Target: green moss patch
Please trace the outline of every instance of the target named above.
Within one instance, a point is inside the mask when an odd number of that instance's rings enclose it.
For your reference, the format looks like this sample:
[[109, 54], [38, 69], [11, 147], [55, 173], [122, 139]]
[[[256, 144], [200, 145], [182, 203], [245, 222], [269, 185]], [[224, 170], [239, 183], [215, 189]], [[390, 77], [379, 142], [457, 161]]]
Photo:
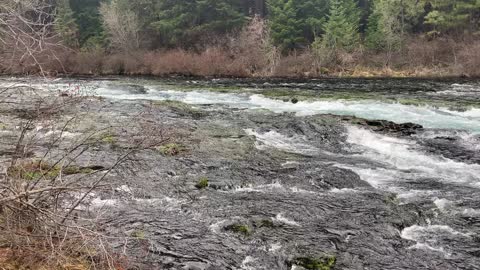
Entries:
[[209, 186], [209, 182], [208, 178], [204, 177], [202, 178], [196, 183], [195, 187], [198, 189], [204, 189], [208, 187]]
[[156, 148], [159, 152], [165, 156], [175, 156], [181, 154], [181, 153], [186, 151], [186, 147], [181, 144], [175, 143], [171, 143], [163, 145], [162, 145]]
[[106, 134], [102, 136], [101, 141], [104, 143], [110, 144], [114, 144], [118, 141], [117, 140], [116, 136], [110, 134]]
[[14, 178], [26, 180], [28, 181], [35, 180], [42, 178], [49, 179], [54, 179], [61, 174], [66, 175], [85, 174], [89, 174], [94, 172], [94, 170], [89, 168], [84, 168], [76, 166], [68, 166], [62, 167], [58, 165], [54, 166], [50, 165], [48, 162], [38, 161], [25, 161], [27, 162], [22, 162], [12, 167], [8, 168], [7, 172], [9, 176]]
[[134, 231], [129, 235], [132, 237], [137, 239], [142, 240], [146, 239], [146, 235], [144, 231], [140, 230], [136, 230]]
[[252, 230], [248, 225], [242, 224], [233, 224], [228, 226], [227, 226], [224, 228], [226, 231], [230, 231], [236, 233], [241, 234], [245, 236], [251, 235], [252, 231]]
[[336, 257], [334, 256], [326, 256], [324, 257], [317, 258], [313, 257], [300, 257], [296, 258], [290, 262], [290, 266], [293, 265], [297, 265], [302, 267], [308, 270], [332, 270], [336, 263]]

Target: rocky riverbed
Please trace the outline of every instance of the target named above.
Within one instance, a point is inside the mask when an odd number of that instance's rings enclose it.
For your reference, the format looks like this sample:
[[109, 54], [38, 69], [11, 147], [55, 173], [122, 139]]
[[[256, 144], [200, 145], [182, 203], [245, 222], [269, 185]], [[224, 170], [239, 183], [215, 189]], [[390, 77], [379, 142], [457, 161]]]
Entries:
[[[83, 138], [93, 130], [102, 130], [99, 140], [74, 161], [81, 168], [108, 168], [141, 137], [166, 138], [161, 144], [136, 150], [119, 172], [111, 174], [106, 181], [108, 187], [92, 194], [84, 208], [94, 218], [116, 252], [126, 255], [129, 269], [480, 269], [480, 82], [470, 81], [392, 80], [324, 80], [300, 82], [236, 80], [202, 80], [196, 81], [111, 78], [99, 80], [83, 79], [59, 79], [48, 83], [41, 79], [2, 78], [1, 84], [35, 88], [35, 95], [22, 95], [24, 105], [1, 103], [1, 158], [4, 165], [15, 144], [15, 131], [28, 109], [39, 97], [44, 100], [75, 95], [83, 97], [65, 109], [56, 120], [60, 124], [74, 118], [68, 129], [33, 127], [38, 143], [30, 155], [36, 157], [44, 155], [52, 137], [61, 137], [64, 144], [70, 144]], [[18, 102], [19, 98], [14, 95], [7, 100]]]

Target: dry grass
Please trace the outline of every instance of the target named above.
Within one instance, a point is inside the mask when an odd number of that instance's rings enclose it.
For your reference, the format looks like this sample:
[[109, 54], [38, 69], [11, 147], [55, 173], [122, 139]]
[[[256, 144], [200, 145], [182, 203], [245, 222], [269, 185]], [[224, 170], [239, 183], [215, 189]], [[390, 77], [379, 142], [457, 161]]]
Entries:
[[[328, 75], [345, 76], [480, 76], [479, 62], [480, 64], [480, 39], [466, 38], [462, 40], [454, 40], [450, 38], [439, 38], [432, 40], [422, 36], [414, 37], [407, 40], [404, 49], [391, 55], [391, 59], [385, 52], [368, 51], [360, 49], [351, 53], [339, 51], [328, 51], [318, 52], [308, 49], [281, 56], [275, 48], [268, 43], [269, 36], [263, 21], [254, 21], [238, 34], [222, 45], [211, 46], [199, 51], [188, 51], [181, 49], [174, 49], [157, 51], [108, 54], [100, 50], [74, 53], [70, 52], [57, 53], [57, 57], [41, 60], [45, 63], [44, 68], [48, 74], [63, 73], [85, 75], [153, 75], [157, 76], [180, 75], [189, 76], [274, 77], [315, 77]], [[20, 62], [15, 65], [7, 67], [0, 64], [0, 70], [12, 74], [30, 74], [39, 72], [33, 63]]]
[[476, 41], [471, 44], [462, 46], [457, 55], [458, 59], [458, 62], [461, 66], [461, 70], [462, 74], [467, 74], [473, 76], [480, 77], [480, 41]]

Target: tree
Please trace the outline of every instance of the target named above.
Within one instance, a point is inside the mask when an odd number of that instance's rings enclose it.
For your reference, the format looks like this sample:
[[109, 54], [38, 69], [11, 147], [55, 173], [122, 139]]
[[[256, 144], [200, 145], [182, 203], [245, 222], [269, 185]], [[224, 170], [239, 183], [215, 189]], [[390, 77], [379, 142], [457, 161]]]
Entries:
[[170, 46], [192, 47], [197, 42], [210, 34], [221, 35], [229, 32], [242, 26], [246, 20], [246, 16], [242, 11], [242, 1], [236, 0], [227, 0], [223, 1], [211, 0], [161, 0], [156, 3], [155, 10], [156, 19], [149, 25], [162, 37], [163, 45]]
[[[18, 72], [24, 72], [33, 71], [45, 75], [44, 64], [48, 62], [52, 63], [52, 59], [58, 60], [57, 53], [62, 50], [63, 46], [59, 43], [59, 39], [51, 30], [56, 28], [55, 23], [52, 4], [45, 0], [4, 0], [0, 6], [0, 57], [0, 67], [13, 73]], [[16, 66], [24, 70], [13, 71], [12, 66]]]
[[57, 0], [56, 7], [56, 19], [55, 30], [62, 38], [65, 44], [70, 47], [78, 47], [78, 27], [75, 20], [73, 12], [71, 8], [68, 0]]
[[71, 8], [74, 12], [74, 16], [78, 26], [79, 34], [78, 41], [79, 39], [79, 45], [84, 48], [97, 48], [106, 46], [105, 40], [106, 40], [105, 36], [102, 22], [99, 10], [101, 2], [101, 0], [69, 0]]
[[322, 34], [324, 25], [328, 11], [328, 0], [270, 0], [268, 3], [268, 10], [271, 30], [271, 34], [274, 44], [280, 47], [282, 51], [287, 52], [292, 49], [306, 47], [318, 36]]
[[426, 24], [433, 26], [433, 30], [429, 33], [434, 34], [438, 34], [451, 32], [455, 32], [457, 33], [461, 31], [473, 32], [479, 30], [480, 22], [480, 0], [438, 0], [429, 2], [432, 6], [433, 10], [426, 15]]
[[109, 3], [102, 3], [100, 10], [102, 16], [104, 28], [107, 30], [110, 43], [112, 47], [127, 52], [139, 49], [140, 43], [139, 38], [140, 24], [136, 14], [128, 8], [127, 2], [124, 0], [113, 0]]
[[330, 10], [328, 20], [324, 26], [323, 45], [328, 48], [335, 49], [342, 49], [351, 50], [360, 43], [359, 29], [360, 19], [360, 11], [355, 0], [332, 0], [330, 4]]
[[404, 37], [412, 27], [417, 24], [423, 14], [424, 6], [420, 1], [396, 0], [375, 0], [374, 3], [373, 11], [369, 18], [366, 36], [366, 44], [369, 48], [388, 51], [390, 56], [393, 52], [402, 48]]

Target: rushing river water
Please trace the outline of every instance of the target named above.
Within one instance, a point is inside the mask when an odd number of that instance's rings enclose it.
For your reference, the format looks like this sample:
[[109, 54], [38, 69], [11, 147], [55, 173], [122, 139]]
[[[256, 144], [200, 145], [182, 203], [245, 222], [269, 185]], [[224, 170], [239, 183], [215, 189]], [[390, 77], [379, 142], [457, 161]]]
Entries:
[[[112, 118], [136, 113], [139, 105], [145, 106], [167, 100], [185, 103], [200, 117], [175, 109], [157, 112], [153, 117], [160, 123], [171, 123], [191, 133], [189, 143], [200, 141], [188, 155], [171, 159], [152, 157], [151, 152], [138, 155], [148, 166], [148, 170], [136, 174], [135, 179], [119, 184], [119, 190], [132, 196], [128, 203], [121, 203], [117, 197], [98, 198], [92, 202], [112, 215], [104, 224], [113, 236], [140, 228], [150, 241], [145, 255], [142, 244], [135, 244], [131, 248], [142, 269], [300, 269], [295, 263], [294, 257], [336, 256], [336, 269], [480, 269], [480, 83], [476, 81], [388, 80], [318, 80], [301, 82], [232, 80], [206, 80], [192, 81], [112, 78], [104, 80], [61, 79], [48, 83], [34, 80], [4, 79], [1, 84], [22, 83], [49, 91], [78, 92], [105, 97]], [[391, 128], [378, 129], [378, 123], [372, 120], [419, 124], [423, 127], [407, 133]], [[244, 224], [250, 227], [248, 235], [240, 236], [227, 230], [233, 224]], [[211, 187], [199, 192], [192, 187], [201, 175], [209, 178]], [[196, 194], [194, 200], [172, 191], [178, 185], [192, 186], [185, 189]]]

